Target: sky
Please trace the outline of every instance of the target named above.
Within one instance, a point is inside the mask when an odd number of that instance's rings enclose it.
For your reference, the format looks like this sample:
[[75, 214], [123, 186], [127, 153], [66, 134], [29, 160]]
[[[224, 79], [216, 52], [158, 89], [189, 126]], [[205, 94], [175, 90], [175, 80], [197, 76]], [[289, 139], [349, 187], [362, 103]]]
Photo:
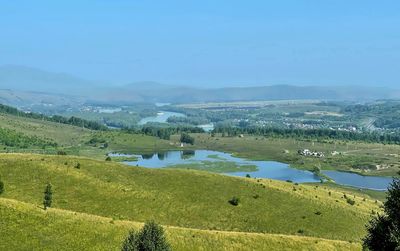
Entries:
[[88, 79], [105, 81], [111, 84], [124, 84], [137, 81], [155, 81], [167, 84], [207, 87], [270, 85], [277, 84], [306, 85], [362, 85], [396, 87], [400, 85], [400, 1], [352, 0], [281, 0], [277, 1], [259, 0], [246, 1], [224, 0], [179, 1], [171, 0], [150, 1], [140, 0], [87, 0], [43, 1], [0, 0], [0, 65], [24, 65], [49, 71], [67, 73]]

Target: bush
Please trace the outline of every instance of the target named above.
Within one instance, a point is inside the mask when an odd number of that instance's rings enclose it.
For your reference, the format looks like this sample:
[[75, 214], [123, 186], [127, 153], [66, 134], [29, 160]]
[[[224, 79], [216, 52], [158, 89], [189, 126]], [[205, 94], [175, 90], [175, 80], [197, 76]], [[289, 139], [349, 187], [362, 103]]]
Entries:
[[355, 204], [355, 201], [349, 198], [346, 199], [346, 200], [348, 204], [353, 205]]
[[57, 155], [66, 155], [68, 154], [64, 151], [61, 150], [57, 151]]
[[105, 160], [106, 161], [111, 161], [111, 157], [109, 156], [107, 156]]
[[233, 197], [228, 201], [231, 205], [235, 206], [239, 205], [239, 201], [240, 202], [239, 198], [235, 197]]
[[159, 225], [154, 222], [155, 221], [151, 221], [146, 223], [142, 229], [138, 232], [133, 230], [129, 233], [128, 237], [124, 240], [121, 251], [170, 251], [171, 248], [166, 239], [164, 233], [163, 227]]
[[81, 168], [81, 164], [78, 162], [75, 166], [76, 169], [80, 169]]
[[189, 144], [193, 145], [195, 141], [195, 139], [187, 133], [182, 133], [180, 138], [180, 142]]

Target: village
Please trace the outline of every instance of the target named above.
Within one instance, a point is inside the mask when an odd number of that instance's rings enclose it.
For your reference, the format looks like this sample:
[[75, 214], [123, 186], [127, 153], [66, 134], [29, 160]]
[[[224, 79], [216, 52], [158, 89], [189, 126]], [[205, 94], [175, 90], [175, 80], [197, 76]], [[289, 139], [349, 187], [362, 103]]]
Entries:
[[325, 156], [323, 152], [319, 152], [311, 151], [308, 149], [304, 149], [302, 150], [298, 150], [298, 154], [299, 154], [303, 156], [308, 156], [320, 158], [326, 157]]

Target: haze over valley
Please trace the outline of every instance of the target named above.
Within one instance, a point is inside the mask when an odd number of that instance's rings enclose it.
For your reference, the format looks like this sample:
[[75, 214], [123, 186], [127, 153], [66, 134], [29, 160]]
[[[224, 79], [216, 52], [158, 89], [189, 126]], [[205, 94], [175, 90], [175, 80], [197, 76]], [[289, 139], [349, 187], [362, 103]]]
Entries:
[[400, 98], [400, 91], [394, 88], [384, 87], [346, 86], [332, 86], [316, 85], [310, 86], [288, 85], [275, 85], [217, 88], [200, 88], [188, 86], [168, 85], [150, 81], [133, 82], [126, 84], [121, 84], [87, 80], [71, 75], [63, 73], [54, 73], [23, 66], [8, 66], [0, 66], [0, 99], [3, 103], [23, 107], [32, 104], [39, 105], [41, 104], [59, 106], [82, 104], [94, 102], [99, 103], [114, 104], [155, 103], [159, 102], [170, 103], [232, 102], [239, 101], [247, 101], [311, 99], [330, 101], [334, 100], [360, 102], [371, 101], [381, 99], [393, 99]]

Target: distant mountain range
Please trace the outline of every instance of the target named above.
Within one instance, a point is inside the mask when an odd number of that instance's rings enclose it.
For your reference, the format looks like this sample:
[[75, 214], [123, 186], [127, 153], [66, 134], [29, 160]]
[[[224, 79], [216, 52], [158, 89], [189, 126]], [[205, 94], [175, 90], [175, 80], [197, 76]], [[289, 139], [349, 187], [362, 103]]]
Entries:
[[67, 74], [61, 73], [54, 73], [23, 66], [5, 65], [0, 67], [0, 85], [1, 89], [9, 89], [21, 91], [30, 91], [62, 94], [78, 94], [85, 93], [97, 86], [102, 84], [86, 80]]
[[400, 91], [381, 87], [343, 86], [338, 87], [277, 85], [257, 87], [243, 87], [208, 89], [202, 89], [185, 86], [177, 86], [165, 85], [154, 82], [138, 82], [120, 86], [111, 87], [105, 83], [86, 80], [68, 74], [47, 72], [42, 70], [21, 66], [1, 66], [0, 71], [0, 101], [13, 105], [18, 105], [31, 103], [60, 104], [66, 105], [72, 103], [96, 102], [118, 104], [129, 104], [139, 102], [157, 102], [180, 103], [213, 102], [244, 101], [302, 99], [339, 100], [356, 101], [361, 101], [383, 99], [400, 99]]

